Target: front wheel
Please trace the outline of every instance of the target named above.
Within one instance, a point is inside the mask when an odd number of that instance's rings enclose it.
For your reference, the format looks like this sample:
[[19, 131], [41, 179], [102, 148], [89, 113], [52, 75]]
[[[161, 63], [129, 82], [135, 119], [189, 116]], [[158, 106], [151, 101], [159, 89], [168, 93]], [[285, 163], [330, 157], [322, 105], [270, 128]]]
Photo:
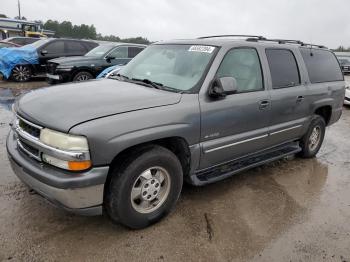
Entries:
[[111, 174], [111, 179], [109, 183], [106, 187], [106, 191], [104, 205], [108, 215], [114, 221], [122, 224], [130, 228], [137, 229], [146, 227], [158, 221], [169, 213], [173, 208], [179, 197], [183, 182], [182, 167], [178, 159], [172, 152], [165, 148], [158, 146], [151, 146], [129, 155], [131, 156], [119, 166], [115, 167]]
[[82, 72], [78, 72], [73, 78], [73, 82], [76, 82], [85, 81], [89, 80], [93, 78], [93, 75], [91, 73], [84, 71], [80, 71]]
[[308, 130], [307, 132], [301, 140], [300, 143], [302, 150], [298, 155], [304, 158], [311, 158], [315, 156], [316, 156], [322, 145], [325, 133], [325, 129], [326, 125], [324, 120], [321, 116], [317, 115], [315, 115], [312, 120]]
[[32, 73], [31, 68], [27, 65], [18, 65], [14, 67], [12, 71], [12, 75], [11, 76], [14, 81], [19, 82], [25, 82], [30, 80]]

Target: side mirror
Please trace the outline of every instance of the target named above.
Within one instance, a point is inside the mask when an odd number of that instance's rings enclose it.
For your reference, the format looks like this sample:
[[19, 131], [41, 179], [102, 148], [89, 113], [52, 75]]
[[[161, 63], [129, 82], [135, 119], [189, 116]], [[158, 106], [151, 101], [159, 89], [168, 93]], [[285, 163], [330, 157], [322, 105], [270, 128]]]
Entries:
[[222, 77], [218, 78], [215, 78], [212, 83], [210, 89], [209, 87], [208, 95], [211, 97], [216, 98], [220, 98], [224, 97], [228, 95], [235, 94], [237, 91], [237, 82], [235, 78], [233, 77]]
[[111, 60], [115, 59], [115, 57], [107, 55], [106, 58], [105, 56], [106, 61], [110, 62]]
[[48, 51], [46, 50], [41, 50], [41, 54], [44, 55], [48, 54]]

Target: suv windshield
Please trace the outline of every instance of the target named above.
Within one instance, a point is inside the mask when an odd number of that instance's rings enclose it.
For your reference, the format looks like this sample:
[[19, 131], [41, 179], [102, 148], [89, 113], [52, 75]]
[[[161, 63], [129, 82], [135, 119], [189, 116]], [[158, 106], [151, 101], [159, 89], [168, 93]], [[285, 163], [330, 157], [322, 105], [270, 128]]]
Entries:
[[201, 78], [213, 55], [216, 47], [210, 46], [188, 45], [152, 45], [138, 55], [126, 66], [120, 71], [119, 70], [120, 75], [124, 76], [130, 79], [138, 79], [151, 81], [181, 91], [187, 91], [193, 88]]
[[87, 53], [86, 52], [85, 56], [96, 57], [101, 57], [114, 47], [115, 46], [109, 45], [102, 45], [98, 46]]

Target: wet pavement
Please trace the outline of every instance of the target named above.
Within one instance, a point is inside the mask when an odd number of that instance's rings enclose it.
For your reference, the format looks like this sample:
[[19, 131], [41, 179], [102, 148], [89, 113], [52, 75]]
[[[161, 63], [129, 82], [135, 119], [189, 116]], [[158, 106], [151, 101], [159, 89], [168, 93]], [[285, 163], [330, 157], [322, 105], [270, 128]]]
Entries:
[[39, 196], [31, 193], [15, 176], [11, 170], [6, 156], [5, 141], [12, 115], [10, 110], [14, 97], [40, 84], [29, 83], [26, 87], [8, 86], [4, 89], [0, 81], [0, 260], [23, 261], [268, 261], [350, 261], [350, 108], [345, 107], [341, 120], [327, 130], [324, 144], [317, 158], [308, 160], [292, 158], [275, 162], [243, 173], [221, 182], [203, 187], [185, 186], [175, 211], [158, 224], [144, 230], [132, 231], [112, 223], [104, 217], [81, 217], [67, 213], [50, 205]]

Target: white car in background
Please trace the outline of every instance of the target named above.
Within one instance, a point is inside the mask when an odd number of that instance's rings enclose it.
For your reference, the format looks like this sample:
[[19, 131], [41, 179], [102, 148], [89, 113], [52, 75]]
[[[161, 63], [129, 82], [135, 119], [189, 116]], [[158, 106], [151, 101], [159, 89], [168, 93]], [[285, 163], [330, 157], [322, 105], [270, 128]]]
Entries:
[[350, 85], [347, 85], [346, 89], [345, 90], [345, 95], [344, 104], [346, 105], [350, 105]]
[[350, 103], [350, 76], [346, 75], [344, 75], [344, 78], [346, 86], [345, 92], [344, 105], [348, 105], [349, 107]]

